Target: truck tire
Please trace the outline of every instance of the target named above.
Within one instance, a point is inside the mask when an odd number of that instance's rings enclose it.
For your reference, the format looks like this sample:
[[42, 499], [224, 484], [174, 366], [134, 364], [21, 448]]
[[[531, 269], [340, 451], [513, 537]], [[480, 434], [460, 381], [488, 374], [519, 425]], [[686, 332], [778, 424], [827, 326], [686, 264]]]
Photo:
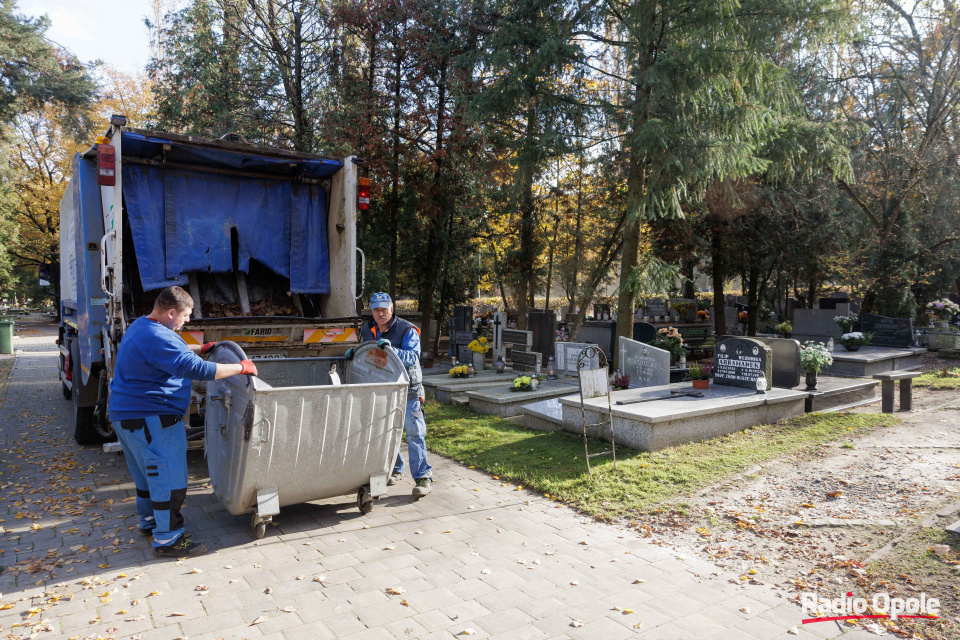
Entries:
[[74, 392], [72, 393], [74, 420], [74, 437], [78, 445], [91, 445], [102, 444], [105, 440], [98, 431], [94, 413], [95, 407], [79, 407], [79, 387], [82, 382], [80, 363], [79, 350], [76, 339], [71, 345], [71, 359], [72, 363]]

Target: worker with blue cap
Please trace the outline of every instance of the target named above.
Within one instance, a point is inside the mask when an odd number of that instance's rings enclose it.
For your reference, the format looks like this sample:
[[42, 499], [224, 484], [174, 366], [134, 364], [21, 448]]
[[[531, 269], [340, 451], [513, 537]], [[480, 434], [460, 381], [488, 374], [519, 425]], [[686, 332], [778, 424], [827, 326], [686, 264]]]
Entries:
[[[422, 406], [424, 395], [420, 365], [420, 329], [413, 324], [394, 315], [394, 305], [389, 293], [378, 292], [371, 296], [370, 303], [373, 319], [363, 324], [360, 337], [364, 342], [375, 340], [381, 349], [393, 349], [406, 368], [410, 379], [404, 423], [404, 430], [407, 440], [411, 474], [415, 481], [412, 496], [421, 497], [430, 493], [432, 480], [432, 466], [428, 463], [425, 441], [426, 427]], [[401, 480], [405, 466], [402, 454], [398, 453], [396, 464], [386, 484], [393, 486]], [[354, 348], [345, 353], [348, 360], [352, 358]]]

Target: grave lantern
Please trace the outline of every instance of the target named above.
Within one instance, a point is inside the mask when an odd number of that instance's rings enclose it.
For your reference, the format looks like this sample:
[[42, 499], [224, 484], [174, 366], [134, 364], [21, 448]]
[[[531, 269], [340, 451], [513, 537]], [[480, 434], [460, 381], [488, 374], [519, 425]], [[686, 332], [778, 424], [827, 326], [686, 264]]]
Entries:
[[470, 378], [474, 377], [475, 371], [475, 370], [472, 364], [468, 364], [467, 367], [467, 371], [469, 379]]
[[548, 357], [547, 370], [547, 378], [551, 380], [557, 380], [555, 359], [552, 355]]
[[767, 380], [762, 372], [756, 380], [756, 388], [758, 394], [765, 394], [767, 387]]
[[498, 356], [497, 360], [494, 366], [497, 374], [503, 374], [505, 369], [505, 364], [502, 356]]

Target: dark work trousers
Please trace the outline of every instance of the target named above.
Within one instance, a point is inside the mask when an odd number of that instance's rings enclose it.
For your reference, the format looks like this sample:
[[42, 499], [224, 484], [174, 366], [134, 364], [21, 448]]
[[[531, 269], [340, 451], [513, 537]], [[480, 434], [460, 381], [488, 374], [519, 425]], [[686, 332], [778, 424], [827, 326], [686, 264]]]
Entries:
[[154, 547], [173, 545], [184, 533], [184, 521], [180, 511], [186, 495], [187, 484], [186, 441], [185, 427], [182, 420], [167, 427], [162, 427], [159, 416], [151, 416], [144, 419], [146, 423], [142, 428], [131, 430], [125, 429], [119, 421], [112, 423], [125, 455], [128, 468], [133, 476], [137, 497], [136, 504], [142, 530], [152, 530]]

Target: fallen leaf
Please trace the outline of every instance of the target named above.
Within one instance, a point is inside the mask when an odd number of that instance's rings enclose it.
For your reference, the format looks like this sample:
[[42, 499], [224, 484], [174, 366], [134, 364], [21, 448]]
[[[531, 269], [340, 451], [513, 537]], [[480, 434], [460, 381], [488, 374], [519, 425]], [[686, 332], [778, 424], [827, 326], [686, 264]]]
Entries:
[[570, 582], [570, 585], [574, 586], [578, 586], [578, 581], [574, 580]]
[[314, 577], [312, 581], [319, 583], [321, 583], [326, 579], [326, 575], [318, 575]]
[[253, 626], [261, 624], [269, 619], [268, 618], [267, 616], [259, 616], [251, 622], [249, 626]]
[[171, 617], [182, 617], [186, 615], [186, 614], [179, 612], [173, 612], [168, 615]]
[[299, 581], [303, 580], [307, 577], [303, 575], [299, 575], [298, 577], [297, 575], [295, 579]]
[[642, 584], [645, 582], [644, 579], [638, 579], [634, 580], [633, 584]]
[[391, 587], [386, 589], [386, 593], [393, 595], [402, 595], [406, 590], [402, 587]]
[[289, 606], [281, 609], [281, 611], [288, 613], [292, 613], [296, 611], [297, 610], [293, 607]]
[[794, 635], [799, 635], [799, 631], [797, 627], [795, 626], [791, 627], [788, 631], [789, 634]]
[[410, 603], [406, 600], [405, 599], [401, 601], [401, 605], [409, 607], [410, 605]]
[[583, 622], [579, 620], [572, 620], [570, 624], [570, 626], [574, 627], [579, 628], [583, 626]]
[[749, 607], [741, 607], [739, 611], [743, 613], [748, 614], [752, 611], [751, 610]]
[[193, 568], [190, 573], [193, 574], [198, 574], [202, 573], [202, 570], [198, 568]]
[[264, 589], [264, 593], [267, 594], [272, 594], [273, 590], [271, 587], [267, 587]]
[[475, 635], [477, 631], [471, 628], [467, 628], [463, 630], [457, 635]]
[[199, 592], [208, 591], [209, 587], [205, 585], [198, 585], [195, 587], [195, 591], [201, 591]]
[[640, 628], [642, 624], [642, 621], [638, 621], [634, 626], [634, 628]]
[[840, 497], [843, 493], [843, 491], [839, 491], [828, 492], [826, 495], [831, 498], [836, 498]]

